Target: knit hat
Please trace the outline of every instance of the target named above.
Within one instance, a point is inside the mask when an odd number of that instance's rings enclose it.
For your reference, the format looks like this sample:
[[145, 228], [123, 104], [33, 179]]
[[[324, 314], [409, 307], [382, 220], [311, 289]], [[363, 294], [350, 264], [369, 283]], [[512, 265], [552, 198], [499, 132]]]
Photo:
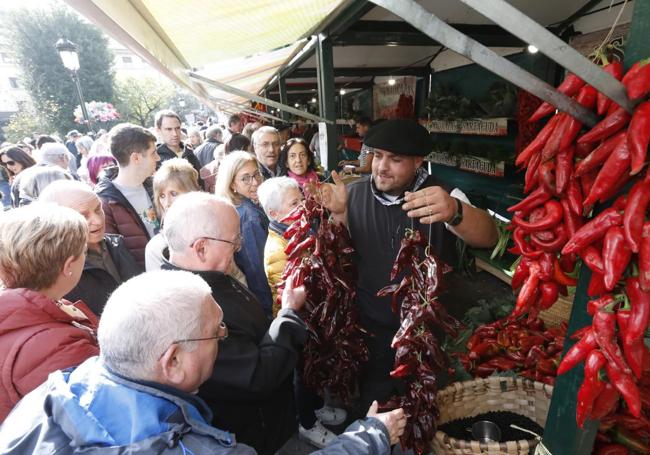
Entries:
[[385, 150], [392, 153], [409, 156], [427, 156], [432, 150], [433, 144], [429, 133], [426, 128], [413, 120], [401, 119], [386, 120], [370, 128], [364, 139], [364, 146]]

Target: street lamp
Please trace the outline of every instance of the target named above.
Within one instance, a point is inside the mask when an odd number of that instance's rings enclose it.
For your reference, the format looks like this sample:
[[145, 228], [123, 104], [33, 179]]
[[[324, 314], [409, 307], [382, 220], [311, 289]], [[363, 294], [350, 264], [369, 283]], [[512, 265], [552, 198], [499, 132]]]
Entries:
[[56, 42], [55, 47], [59, 53], [64, 67], [69, 70], [77, 91], [83, 116], [89, 130], [92, 130], [91, 125], [91, 121], [87, 111], [79, 79], [77, 73], [80, 67], [77, 51], [77, 45], [64, 38], [61, 38]]

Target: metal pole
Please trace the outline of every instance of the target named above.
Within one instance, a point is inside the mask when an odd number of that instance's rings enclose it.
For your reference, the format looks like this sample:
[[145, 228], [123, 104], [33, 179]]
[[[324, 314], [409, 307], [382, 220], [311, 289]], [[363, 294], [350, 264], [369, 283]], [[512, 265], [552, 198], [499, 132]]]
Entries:
[[79, 78], [76, 71], [71, 71], [73, 81], [74, 81], [78, 96], [80, 101], [80, 105], [84, 119], [86, 123], [87, 128], [89, 131], [93, 131], [92, 126], [91, 120], [89, 116], [86, 108], [81, 86]]

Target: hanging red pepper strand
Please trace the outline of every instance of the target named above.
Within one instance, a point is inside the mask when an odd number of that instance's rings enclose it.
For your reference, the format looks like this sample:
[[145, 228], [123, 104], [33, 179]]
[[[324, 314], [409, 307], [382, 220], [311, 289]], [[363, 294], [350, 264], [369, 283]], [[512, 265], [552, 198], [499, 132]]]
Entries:
[[611, 153], [598, 174], [589, 194], [584, 201], [584, 205], [590, 206], [599, 200], [602, 200], [602, 196], [613, 189], [616, 190], [619, 179], [625, 175], [629, 169], [630, 161], [630, 156], [629, 149], [627, 145], [627, 141], [623, 141], [618, 144], [616, 149]]
[[546, 188], [549, 193], [556, 195], [555, 168], [555, 162], [551, 160], [549, 161], [543, 162], [539, 165], [538, 170], [538, 183], [542, 186]]
[[627, 138], [631, 159], [631, 170], [630, 174], [634, 175], [641, 171], [645, 164], [647, 153], [648, 144], [650, 143], [650, 102], [644, 102], [636, 108], [629, 126]]
[[603, 263], [605, 271], [604, 278], [604, 282], [607, 290], [613, 290], [628, 264], [632, 256], [632, 252], [627, 245], [622, 227], [618, 226], [614, 226], [609, 228], [604, 238], [603, 245]]
[[555, 186], [556, 194], [562, 194], [568, 186], [573, 170], [575, 147], [571, 146], [570, 147], [562, 148], [558, 153], [556, 157]]
[[635, 277], [631, 277], [626, 280], [626, 292], [630, 300], [631, 308], [631, 316], [625, 337], [631, 341], [642, 339], [644, 333], [647, 328], [650, 321], [650, 293], [643, 291], [640, 285], [639, 279]]
[[595, 297], [603, 294], [607, 292], [604, 282], [604, 275], [593, 271], [587, 290], [587, 295], [590, 297]]
[[508, 208], [507, 211], [512, 213], [521, 211], [522, 212], [528, 212], [536, 207], [541, 205], [548, 201], [552, 196], [548, 190], [541, 186], [531, 193], [524, 199], [518, 203]]
[[583, 428], [585, 420], [590, 416], [593, 406], [595, 400], [605, 387], [605, 383], [599, 379], [599, 371], [604, 367], [607, 361], [603, 354], [597, 350], [592, 350], [586, 357], [584, 369], [584, 380], [577, 393], [576, 416], [576, 420], [579, 428]]
[[574, 176], [579, 177], [597, 168], [603, 163], [604, 163], [611, 153], [616, 148], [620, 141], [626, 139], [626, 131], [621, 131], [603, 142], [597, 147], [584, 159], [575, 166]]
[[639, 276], [639, 281], [641, 289], [646, 292], [650, 292], [650, 220], [643, 225], [638, 258]]
[[628, 96], [632, 101], [640, 99], [650, 92], [650, 58], [636, 63], [628, 72], [622, 80], [623, 84], [626, 88]]
[[621, 307], [617, 310], [616, 315], [620, 334], [622, 338], [622, 344], [624, 357], [633, 374], [637, 379], [641, 378], [642, 372], [642, 366], [645, 350], [643, 339], [637, 339], [631, 342], [626, 335], [629, 326], [629, 322], [632, 315], [631, 307]]
[[515, 161], [515, 165], [518, 166], [527, 165], [532, 157], [542, 150], [546, 143], [553, 133], [559, 119], [557, 116], [553, 116], [530, 144], [525, 149], [520, 152]]
[[569, 179], [569, 184], [567, 189], [566, 196], [572, 211], [576, 216], [582, 218], [583, 204], [583, 195], [581, 187], [577, 179], [573, 176]]
[[605, 366], [608, 377], [614, 386], [620, 393], [623, 397], [631, 414], [635, 417], [639, 418], [641, 411], [641, 403], [639, 390], [631, 374], [627, 373], [618, 367], [618, 365], [612, 362], [608, 360]]
[[[603, 67], [603, 70], [618, 80], [622, 78], [624, 71], [623, 65], [618, 61], [614, 61]], [[597, 111], [598, 115], [602, 115], [606, 113], [609, 107], [611, 100], [602, 93], [598, 92], [597, 97]]]
[[584, 360], [588, 354], [598, 346], [597, 342], [593, 333], [593, 331], [590, 326], [587, 331], [580, 340], [569, 349], [562, 359], [558, 367], [557, 374], [561, 375], [567, 372]]
[[620, 397], [619, 393], [611, 383], [607, 382], [599, 395], [594, 402], [591, 414], [592, 419], [598, 420], [613, 412], [618, 404]]
[[535, 235], [531, 235], [530, 240], [531, 244], [537, 249], [547, 253], [556, 253], [560, 251], [565, 244], [568, 239], [565, 226], [559, 223], [553, 230], [553, 237], [549, 241], [545, 241], [541, 240]]
[[623, 216], [615, 207], [610, 207], [602, 212], [580, 228], [572, 238], [570, 239], [562, 250], [562, 254], [568, 254], [580, 251], [604, 237], [608, 229], [613, 226], [620, 226], [623, 220]]
[[[616, 325], [616, 314], [612, 311], [601, 310], [596, 312], [593, 318], [593, 332], [597, 342], [603, 353], [609, 362], [626, 374], [631, 374], [631, 370], [625, 361], [619, 346], [616, 341], [616, 335], [615, 331]], [[622, 394], [624, 393], [619, 389]]]
[[629, 247], [634, 253], [638, 253], [647, 208], [650, 203], [650, 182], [638, 181], [629, 192], [623, 218], [623, 224], [626, 241]]
[[572, 211], [570, 203], [568, 199], [561, 199], [561, 204], [563, 208], [563, 214], [564, 224], [566, 227], [568, 237], [571, 238], [577, 231], [582, 225], [582, 217], [577, 215]]
[[585, 248], [579, 252], [579, 254], [583, 261], [591, 271], [604, 275], [604, 267], [603, 262], [600, 251], [592, 245], [590, 245]]
[[630, 115], [621, 107], [619, 108], [600, 122], [589, 131], [578, 139], [578, 143], [588, 143], [597, 141], [608, 138], [625, 127], [628, 123], [630, 119]]
[[560, 144], [567, 128], [570, 117], [565, 113], [563, 112], [556, 115], [558, 119], [553, 133], [544, 146], [541, 153], [542, 157], [542, 163], [546, 162], [554, 157], [560, 149]]
[[563, 213], [561, 204], [555, 200], [549, 200], [545, 202], [544, 206], [546, 210], [546, 214], [544, 218], [534, 223], [528, 222], [522, 219], [522, 217], [516, 214], [513, 218], [512, 221], [515, 225], [520, 227], [525, 231], [529, 232], [546, 230], [562, 220]]
[[[585, 84], [585, 82], [575, 75], [571, 73], [564, 80], [556, 89], [557, 91], [570, 97], [577, 93]], [[532, 123], [539, 120], [549, 114], [553, 112], [556, 108], [548, 102], [544, 102], [539, 107], [531, 116], [527, 121]]]

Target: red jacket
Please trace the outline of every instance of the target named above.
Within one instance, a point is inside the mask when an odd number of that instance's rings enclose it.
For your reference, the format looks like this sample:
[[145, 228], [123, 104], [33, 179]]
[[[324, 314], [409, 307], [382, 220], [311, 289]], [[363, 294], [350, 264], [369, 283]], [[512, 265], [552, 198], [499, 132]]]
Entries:
[[[96, 194], [100, 197], [105, 217], [105, 225], [106, 233], [111, 234], [119, 234], [123, 236], [124, 240], [124, 244], [140, 266], [144, 269], [145, 263], [145, 251], [146, 245], [150, 239], [149, 234], [143, 222], [138, 214], [121, 192], [115, 187], [109, 177], [100, 180], [95, 189]], [[151, 178], [144, 182], [144, 186], [153, 202], [153, 197], [151, 183]]]
[[88, 358], [100, 354], [96, 338], [97, 318], [84, 303], [79, 301], [74, 305], [85, 314], [88, 319], [76, 318], [63, 311], [49, 298], [38, 292], [23, 288], [0, 290], [0, 423], [4, 420], [17, 402], [25, 395], [43, 383], [51, 372], [61, 369], [77, 366]]

